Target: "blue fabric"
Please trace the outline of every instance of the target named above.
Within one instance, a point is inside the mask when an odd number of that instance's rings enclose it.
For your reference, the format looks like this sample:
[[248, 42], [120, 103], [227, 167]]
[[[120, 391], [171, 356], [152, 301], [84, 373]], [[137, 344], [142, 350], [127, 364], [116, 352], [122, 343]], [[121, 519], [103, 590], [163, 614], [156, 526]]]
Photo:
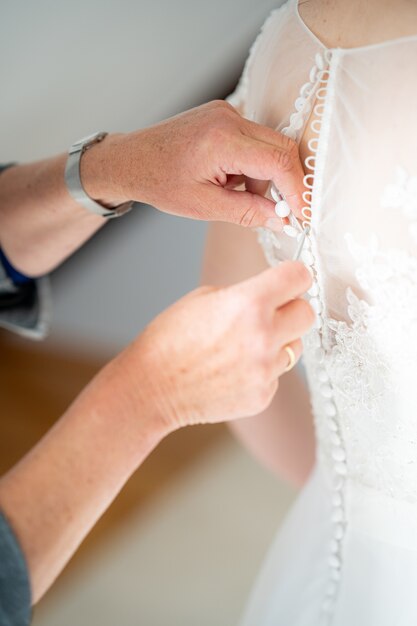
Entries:
[[5, 517], [0, 512], [0, 626], [29, 626], [31, 619], [31, 592], [28, 572], [25, 560], [23, 554], [15, 536]]
[[[16, 285], [23, 284], [30, 281], [31, 279], [17, 271], [10, 263], [7, 258], [4, 254], [0, 248], [0, 260], [8, 276], [12, 281]], [[0, 173], [16, 164], [14, 163], [10, 163], [6, 164], [0, 164]]]
[[13, 267], [7, 258], [2, 250], [0, 248], [0, 260], [8, 276], [12, 281], [16, 285], [20, 285], [28, 282], [33, 279], [28, 277], [21, 273]]

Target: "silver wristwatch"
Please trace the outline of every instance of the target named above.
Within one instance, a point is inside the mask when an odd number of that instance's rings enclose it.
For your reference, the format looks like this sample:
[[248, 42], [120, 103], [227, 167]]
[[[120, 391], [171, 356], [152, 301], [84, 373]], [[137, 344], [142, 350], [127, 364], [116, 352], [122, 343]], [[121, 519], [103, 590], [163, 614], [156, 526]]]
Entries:
[[70, 148], [65, 170], [65, 181], [70, 195], [81, 205], [87, 210], [106, 218], [113, 218], [118, 217], [130, 211], [133, 205], [132, 201], [126, 202], [113, 208], [109, 208], [102, 205], [94, 200], [87, 194], [82, 185], [80, 174], [80, 163], [83, 153], [92, 146], [101, 141], [109, 134], [105, 132], [98, 132], [82, 139], [74, 143]]

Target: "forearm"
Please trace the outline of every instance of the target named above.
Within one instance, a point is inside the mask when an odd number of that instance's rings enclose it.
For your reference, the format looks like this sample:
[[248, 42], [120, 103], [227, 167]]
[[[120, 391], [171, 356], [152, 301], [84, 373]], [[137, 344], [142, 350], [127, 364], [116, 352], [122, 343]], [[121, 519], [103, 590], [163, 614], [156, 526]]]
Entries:
[[54, 427], [23, 460], [0, 480], [0, 503], [19, 540], [27, 561], [31, 581], [33, 602], [37, 601], [49, 587], [91, 528], [113, 500], [126, 481], [166, 433], [166, 427], [162, 425], [152, 406], [152, 402], [146, 397], [142, 399], [125, 391], [131, 387], [119, 389], [112, 384], [129, 374], [120, 370], [119, 362], [113, 362], [92, 382]]
[[277, 380], [288, 364], [288, 356], [283, 348], [290, 341], [299, 355], [301, 349], [298, 338], [313, 324], [314, 311], [299, 297], [311, 287], [311, 275], [300, 263], [289, 263], [270, 269], [256, 277], [228, 288], [205, 287], [190, 293], [161, 314], [113, 361], [96, 377], [55, 426], [27, 456], [0, 481], [0, 505], [14, 530], [28, 562], [34, 601], [41, 597], [91, 528], [135, 469], [165, 435], [182, 426], [241, 418], [262, 412], [270, 403], [277, 388]]
[[[39, 162], [14, 166], [4, 171], [0, 176], [0, 243], [9, 259], [15, 267], [27, 275], [35, 276], [47, 273], [71, 254], [105, 223], [105, 219], [87, 211], [72, 198], [67, 190], [64, 179], [64, 172], [67, 154], [62, 154]], [[81, 177], [86, 190], [93, 197], [110, 205], [117, 204], [117, 197], [113, 197], [109, 158], [113, 144], [117, 139], [117, 135], [111, 135], [103, 142], [86, 151], [81, 160]]]
[[[290, 482], [299, 485], [303, 483], [313, 464], [315, 447], [312, 416], [308, 393], [305, 385], [295, 370], [281, 377], [278, 390], [272, 403], [266, 411], [259, 415], [234, 422], [230, 425], [232, 430], [240, 440], [261, 463]], [[203, 281], [212, 284], [229, 284], [261, 271], [267, 266], [259, 245], [256, 240], [256, 235], [248, 230], [225, 224], [213, 224], [209, 229], [203, 271]]]
[[315, 458], [315, 443], [313, 421], [308, 392], [306, 387], [298, 372], [294, 370], [281, 377], [278, 391], [268, 409], [259, 415], [229, 423], [230, 429], [257, 460], [273, 472], [290, 483], [298, 487], [304, 483], [311, 471]]
[[[234, 190], [238, 180], [273, 180], [288, 199], [292, 209], [300, 211], [303, 204], [303, 173], [296, 144], [273, 130], [245, 120], [229, 105], [223, 102], [212, 102], [145, 129], [126, 134], [112, 134], [86, 151], [81, 158], [80, 171], [83, 187], [90, 197], [109, 208], [128, 201], [144, 202], [169, 213], [196, 219], [227, 221], [253, 227], [267, 224], [272, 228], [282, 229], [281, 221], [274, 216], [274, 202], [255, 192]], [[38, 275], [48, 272], [73, 252], [105, 222], [103, 218], [89, 213], [70, 198], [64, 182], [66, 154], [36, 163], [12, 167], [0, 175], [0, 243], [13, 265], [27, 275]]]

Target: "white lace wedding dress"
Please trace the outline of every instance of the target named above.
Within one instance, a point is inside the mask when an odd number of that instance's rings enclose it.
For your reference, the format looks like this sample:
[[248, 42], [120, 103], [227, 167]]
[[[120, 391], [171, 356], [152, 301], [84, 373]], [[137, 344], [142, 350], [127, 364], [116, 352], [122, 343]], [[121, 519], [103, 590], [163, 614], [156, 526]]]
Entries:
[[[417, 118], [417, 35], [353, 49], [327, 49], [301, 20], [296, 0], [291, 0], [268, 18], [252, 50], [239, 86], [231, 101], [246, 117], [275, 128], [297, 139], [309, 134], [305, 223], [311, 227], [302, 258], [315, 276], [310, 300], [317, 313], [317, 325], [305, 339], [305, 362], [315, 418], [318, 454], [317, 466], [274, 543], [249, 602], [243, 626], [409, 626], [417, 624]], [[271, 265], [293, 256], [297, 239], [263, 230], [259, 238]]]

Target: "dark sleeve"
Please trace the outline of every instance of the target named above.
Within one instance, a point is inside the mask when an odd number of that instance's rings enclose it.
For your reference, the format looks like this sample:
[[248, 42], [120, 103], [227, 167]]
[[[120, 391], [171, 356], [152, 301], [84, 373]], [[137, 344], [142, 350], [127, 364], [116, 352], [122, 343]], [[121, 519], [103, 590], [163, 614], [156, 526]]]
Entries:
[[[39, 279], [28, 279], [17, 272], [10, 264], [0, 249], [0, 327], [32, 339], [42, 339], [48, 334], [50, 316], [51, 302], [49, 280], [47, 276]], [[14, 164], [0, 165], [0, 176], [2, 171]]]
[[0, 513], [0, 626], [27, 626], [31, 620], [31, 592], [28, 572], [25, 560], [21, 549], [13, 532], [3, 514]]

